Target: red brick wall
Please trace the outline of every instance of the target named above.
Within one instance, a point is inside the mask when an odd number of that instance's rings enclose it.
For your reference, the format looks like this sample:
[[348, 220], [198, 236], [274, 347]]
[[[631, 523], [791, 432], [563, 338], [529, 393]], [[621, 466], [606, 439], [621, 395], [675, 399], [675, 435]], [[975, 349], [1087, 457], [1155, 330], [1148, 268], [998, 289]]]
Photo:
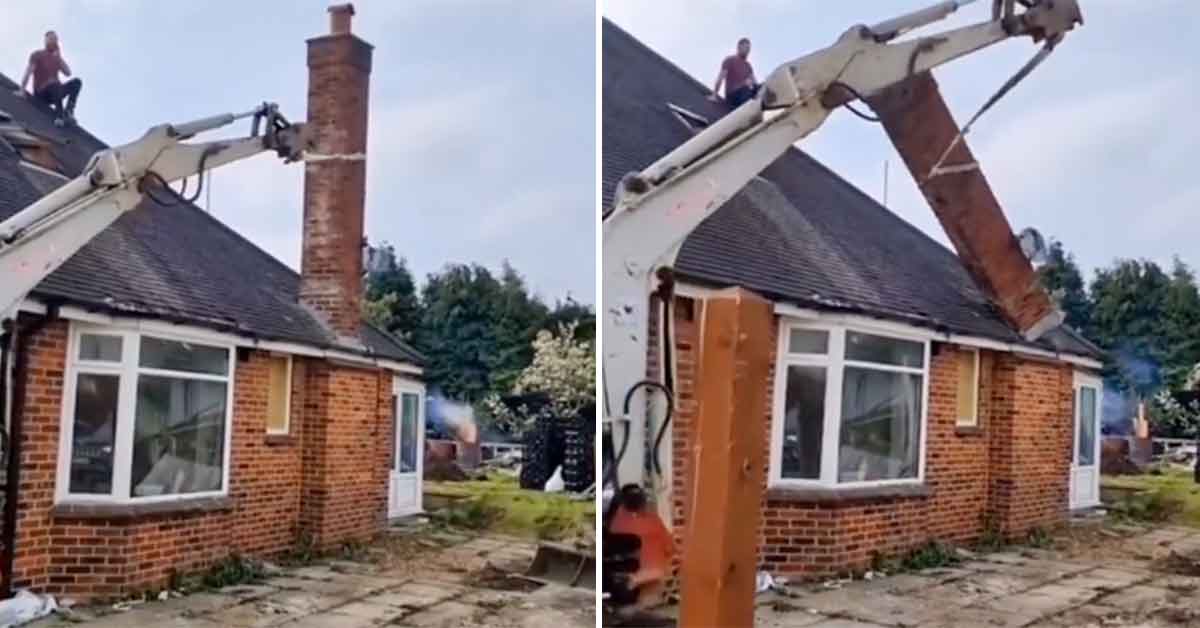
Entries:
[[[366, 161], [362, 158], [309, 161], [305, 164], [303, 229], [301, 267], [300, 300], [310, 307], [342, 337], [358, 339], [360, 334]], [[371, 46], [352, 34], [344, 33], [308, 39], [307, 64], [309, 69], [307, 125], [314, 145], [311, 151], [326, 156], [364, 155], [366, 151]]]
[[[1071, 429], [1072, 369], [1068, 365], [1038, 362], [1005, 353], [981, 351], [979, 429], [956, 428], [957, 354], [961, 347], [934, 342], [931, 361], [927, 428], [926, 483], [931, 490], [929, 496], [877, 498], [837, 503], [806, 502], [764, 491], [759, 564], [773, 574], [819, 577], [867, 568], [876, 554], [888, 555], [903, 552], [929, 540], [967, 542], [977, 539], [991, 520], [1009, 535], [1063, 520], [1067, 507]], [[689, 498], [693, 490], [690, 465], [697, 408], [693, 392], [703, 302], [679, 299], [674, 324], [677, 402], [672, 435], [672, 520], [679, 552], [689, 516]], [[765, 389], [769, 413], [774, 391]], [[769, 448], [769, 431], [762, 442]], [[650, 375], [657, 376], [656, 360]]]
[[[306, 416], [315, 417], [310, 423], [303, 452], [303, 506], [301, 520], [304, 531], [321, 547], [330, 547], [349, 540], [363, 541], [378, 531], [386, 516], [386, 490], [392, 428], [390, 419], [391, 375], [385, 372], [334, 366], [327, 363], [317, 363], [309, 366], [307, 380]], [[328, 416], [337, 416], [337, 421], [323, 420]]]
[[306, 531], [326, 549], [351, 540], [364, 540], [378, 532], [386, 512], [387, 461], [391, 439], [390, 407], [391, 373], [336, 365], [316, 360], [294, 358], [290, 433], [286, 438], [266, 435], [268, 365], [266, 353], [255, 351], [236, 363], [230, 465], [230, 507], [217, 511], [101, 519], [53, 514], [68, 324], [53, 322], [32, 340], [28, 373], [14, 576], [13, 586], [80, 598], [113, 597], [166, 585], [172, 574], [198, 570], [236, 551], [248, 555], [273, 556], [292, 548]]
[[1031, 527], [1049, 524], [1062, 519], [1068, 507], [1070, 466], [1073, 442], [1073, 370], [1061, 365], [1024, 360], [1011, 355], [999, 355], [995, 367], [993, 401], [996, 405], [995, 428], [989, 437], [989, 455], [992, 461], [991, 488], [992, 500], [990, 512], [1001, 531], [1014, 534]]

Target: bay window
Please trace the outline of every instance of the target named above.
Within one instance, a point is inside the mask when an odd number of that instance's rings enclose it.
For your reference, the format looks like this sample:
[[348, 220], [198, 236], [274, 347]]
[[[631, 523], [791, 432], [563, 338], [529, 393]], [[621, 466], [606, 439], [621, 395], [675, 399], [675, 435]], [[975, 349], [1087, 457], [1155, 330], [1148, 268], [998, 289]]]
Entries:
[[197, 342], [164, 334], [73, 324], [68, 357], [57, 492], [58, 501], [141, 502], [226, 494], [232, 397], [233, 348], [209, 342]]
[[770, 459], [770, 485], [809, 488], [825, 486], [831, 488], [918, 482], [923, 481], [925, 412], [929, 341], [897, 334], [785, 321], [781, 326], [775, 386]]

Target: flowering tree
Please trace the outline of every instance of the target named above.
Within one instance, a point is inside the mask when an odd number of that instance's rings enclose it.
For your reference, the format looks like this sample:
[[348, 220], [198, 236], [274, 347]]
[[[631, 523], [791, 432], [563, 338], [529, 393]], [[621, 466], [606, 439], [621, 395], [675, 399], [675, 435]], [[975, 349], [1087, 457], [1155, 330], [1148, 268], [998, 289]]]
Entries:
[[526, 405], [512, 406], [503, 402], [498, 395], [492, 394], [484, 400], [484, 405], [497, 425], [519, 433], [540, 418], [574, 419], [584, 408], [595, 405], [595, 378], [596, 368], [594, 348], [590, 342], [576, 340], [577, 322], [559, 326], [556, 333], [546, 330], [539, 331], [532, 345], [535, 354], [530, 365], [521, 371], [511, 391], [513, 395], [541, 394], [547, 398], [547, 403], [531, 408]]

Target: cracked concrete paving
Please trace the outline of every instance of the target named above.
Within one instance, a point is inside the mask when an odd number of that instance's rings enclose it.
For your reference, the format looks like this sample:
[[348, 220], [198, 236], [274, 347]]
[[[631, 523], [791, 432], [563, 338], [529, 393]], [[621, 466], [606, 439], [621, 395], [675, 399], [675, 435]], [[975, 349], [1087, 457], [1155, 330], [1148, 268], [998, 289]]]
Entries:
[[1164, 527], [1112, 542], [1126, 545], [1128, 557], [1103, 556], [1101, 552], [1067, 555], [1051, 550], [1025, 549], [982, 555], [951, 569], [939, 569], [846, 583], [835, 589], [799, 586], [758, 596], [755, 625], [760, 628], [867, 628], [916, 626], [932, 628], [1052, 628], [1081, 627], [1174, 628], [1200, 625], [1200, 577], [1173, 575], [1155, 568], [1155, 560], [1173, 552], [1190, 556], [1200, 555], [1200, 530], [1180, 527]]
[[103, 608], [82, 609], [71, 616], [47, 618], [28, 625], [34, 628], [65, 628], [70, 625], [91, 628], [217, 628], [355, 628], [377, 626], [424, 628], [473, 628], [479, 626], [553, 628], [592, 628], [595, 624], [595, 591], [548, 585], [529, 591], [489, 588], [472, 577], [481, 566], [492, 565], [503, 571], [521, 573], [536, 549], [529, 541], [495, 536], [473, 538], [424, 555], [412, 565], [387, 568], [365, 563], [342, 562], [285, 570], [257, 585], [240, 586], [141, 604], [128, 611], [99, 614]]

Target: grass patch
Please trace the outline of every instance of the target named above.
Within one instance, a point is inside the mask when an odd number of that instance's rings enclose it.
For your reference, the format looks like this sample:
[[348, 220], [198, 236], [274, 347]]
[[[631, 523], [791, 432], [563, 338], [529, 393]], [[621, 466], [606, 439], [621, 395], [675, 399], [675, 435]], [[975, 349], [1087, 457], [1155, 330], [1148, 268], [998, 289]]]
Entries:
[[1200, 528], [1200, 486], [1194, 483], [1191, 470], [1169, 469], [1159, 474], [1111, 476], [1102, 477], [1102, 491], [1115, 495], [1108, 507], [1119, 517], [1134, 521], [1166, 522]]
[[435, 500], [449, 502], [444, 508], [431, 514], [436, 520], [451, 526], [476, 530], [485, 530], [542, 540], [560, 541], [594, 536], [595, 507], [594, 500], [574, 500], [563, 495], [524, 490], [519, 487], [516, 478], [502, 474], [492, 474], [487, 479], [459, 482], [425, 482], [424, 487], [425, 494]]

